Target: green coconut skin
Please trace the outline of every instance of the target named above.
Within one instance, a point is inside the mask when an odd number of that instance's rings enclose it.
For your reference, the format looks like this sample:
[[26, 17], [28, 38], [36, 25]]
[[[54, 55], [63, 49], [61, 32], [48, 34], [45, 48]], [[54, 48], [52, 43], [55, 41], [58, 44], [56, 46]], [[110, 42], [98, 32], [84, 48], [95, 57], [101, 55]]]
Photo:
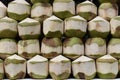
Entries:
[[120, 38], [120, 27], [119, 25], [116, 29], [115, 33], [113, 34], [111, 33], [113, 37], [118, 38]]
[[89, 21], [97, 16], [98, 15], [91, 12], [78, 12], [78, 15], [84, 18]]
[[120, 39], [118, 38], [112, 38], [109, 43], [109, 45], [113, 45], [120, 44]]
[[43, 79], [47, 78], [47, 75], [40, 75], [30, 72], [32, 73], [29, 73], [30, 76], [35, 79]]
[[52, 37], [61, 38], [62, 37], [62, 33], [59, 31], [51, 32], [50, 30], [45, 36], [45, 37], [52, 38]]
[[18, 21], [21, 21], [26, 18], [29, 17], [29, 14], [25, 13], [27, 14], [17, 14], [12, 12], [8, 12], [8, 15], [9, 17]]
[[70, 17], [71, 17], [75, 14], [73, 14], [68, 11], [61, 11], [59, 12], [54, 12], [54, 15], [60, 18], [60, 19], [64, 19]]
[[96, 62], [108, 63], [111, 64], [115, 62], [117, 62], [117, 60], [115, 59], [97, 59]]
[[4, 77], [4, 73], [0, 73], [0, 79], [2, 80]]
[[111, 53], [109, 54], [115, 58], [120, 59], [120, 53]]
[[7, 59], [6, 57], [5, 61], [5, 65], [12, 64], [10, 63], [17, 64], [23, 64], [27, 61], [26, 60], [22, 60], [12, 59]]
[[13, 55], [14, 54], [16, 53], [11, 54], [7, 53], [0, 53], [0, 58], [5, 59], [8, 57]]
[[80, 37], [81, 38], [85, 36], [86, 32], [81, 31], [81, 30], [70, 29], [65, 31], [65, 36], [68, 37]]
[[63, 55], [73, 60], [77, 59], [79, 56], [82, 56], [80, 55], [79, 55], [72, 53], [69, 54], [63, 53]]
[[100, 3], [117, 3], [119, 1], [117, 0], [99, 0]]
[[97, 73], [99, 77], [99, 78], [104, 79], [115, 79], [117, 75], [116, 75], [112, 73], [102, 74], [104, 73], [97, 72]]
[[30, 39], [39, 39], [40, 38], [40, 34], [34, 34], [36, 35], [31, 34], [33, 35], [20, 35], [21, 39], [25, 40]]
[[85, 55], [87, 56], [94, 59], [97, 59], [105, 55], [107, 53], [102, 54], [104, 53], [98, 53], [94, 55]]
[[47, 3], [51, 0], [31, 0], [31, 1], [33, 4], [38, 3]]

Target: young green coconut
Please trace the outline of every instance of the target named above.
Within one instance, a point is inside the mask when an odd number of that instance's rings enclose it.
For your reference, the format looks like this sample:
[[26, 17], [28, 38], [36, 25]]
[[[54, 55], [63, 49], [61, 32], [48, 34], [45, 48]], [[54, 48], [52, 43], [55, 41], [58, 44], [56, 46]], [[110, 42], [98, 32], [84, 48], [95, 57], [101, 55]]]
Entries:
[[17, 53], [17, 42], [15, 40], [11, 39], [1, 39], [0, 42], [0, 56], [3, 60], [4, 59], [9, 56], [14, 54]]
[[106, 20], [101, 17], [97, 16], [97, 17], [90, 21], [89, 20], [88, 27], [88, 32], [89, 32], [91, 37], [96, 37], [107, 38], [108, 34], [109, 36], [110, 30], [110, 23]]
[[116, 77], [118, 73], [118, 63], [117, 59], [116, 59], [110, 55], [105, 55], [101, 57], [96, 60], [97, 72], [99, 78], [106, 79], [112, 79], [116, 78]]
[[4, 77], [4, 63], [2, 59], [0, 59], [0, 79], [2, 80]]
[[112, 18], [110, 22], [111, 26], [111, 33], [113, 37], [119, 38], [120, 36], [120, 16], [115, 16], [117, 17]]
[[72, 69], [74, 77], [80, 79], [84, 79], [89, 80], [94, 78], [96, 74], [96, 68], [94, 59], [88, 58], [90, 57], [82, 56], [78, 58], [72, 62]]
[[20, 21], [28, 17], [30, 13], [30, 8], [31, 8], [29, 3], [24, 0], [15, 0], [11, 2], [8, 4], [8, 10], [7, 8], [8, 15], [9, 17], [14, 19]]
[[51, 0], [31, 0], [31, 1], [33, 4], [38, 3], [47, 3]]
[[120, 59], [120, 39], [118, 38], [112, 38], [109, 42], [107, 51], [108, 53], [109, 54], [116, 58]]
[[0, 20], [0, 38], [16, 38], [17, 34], [17, 21], [13, 19], [6, 17], [2, 18]]
[[31, 17], [41, 22], [43, 22], [43, 20], [44, 20], [52, 15], [52, 7], [50, 3], [35, 3], [37, 4], [33, 4], [31, 11]]
[[61, 55], [58, 56], [50, 60], [49, 65], [49, 72], [52, 78], [56, 80], [63, 80], [67, 79], [70, 75], [71, 71], [71, 63], [69, 59]]
[[118, 16], [118, 5], [117, 4], [107, 3], [102, 3], [99, 7], [98, 11], [98, 15], [107, 20], [110, 21], [113, 17]]
[[5, 59], [4, 66], [7, 79], [8, 78], [12, 80], [21, 79], [23, 79], [25, 77], [26, 73], [26, 60], [23, 58], [15, 54], [15, 55], [10, 56]]
[[[30, 76], [31, 77], [37, 79], [43, 79], [47, 78], [48, 74], [48, 59], [38, 55], [36, 55], [36, 56], [27, 61], [27, 72]], [[39, 70], [38, 71], [38, 69], [39, 69]]]
[[54, 0], [53, 5], [53, 11], [56, 16], [62, 19], [64, 19], [72, 16], [75, 15], [75, 2], [72, 0]]
[[23, 57], [27, 59], [29, 59], [33, 57], [38, 54], [40, 54], [40, 47], [39, 40], [33, 39], [31, 40], [20, 40], [18, 43], [18, 54]]
[[63, 55], [69, 58], [74, 60], [75, 59], [82, 55], [84, 55], [84, 45], [81, 39], [80, 38], [72, 37], [73, 38], [69, 38], [64, 41], [63, 46]]
[[95, 16], [96, 18], [97, 12], [97, 6], [93, 3], [90, 1], [85, 1], [83, 2], [78, 4], [77, 7], [76, 13], [82, 17], [89, 21], [90, 20], [94, 18]]
[[53, 16], [50, 17], [44, 20], [43, 25], [43, 32], [46, 38], [47, 37], [58, 37], [58, 38], [62, 37], [63, 33], [63, 20], [62, 20], [57, 17], [53, 15]]
[[[83, 18], [78, 15], [76, 16], [70, 17], [65, 19], [65, 28], [64, 32], [67, 38], [68, 37], [78, 37], [82, 38], [86, 33], [87, 29], [87, 21]], [[73, 33], [74, 33], [74, 34], [73, 35]]]
[[41, 31], [41, 26], [39, 21], [29, 18], [27, 18], [18, 23], [18, 28], [19, 36], [23, 39], [38, 39], [40, 37]]
[[2, 18], [6, 16], [7, 11], [7, 7], [0, 1], [0, 18]]
[[117, 0], [99, 0], [100, 3], [113, 3], [111, 4], [116, 3], [119, 1]]
[[48, 58], [52, 58], [57, 56], [61, 54], [62, 54], [62, 43], [60, 39], [58, 38], [43, 38], [41, 46], [41, 53], [44, 57]]
[[90, 38], [86, 41], [85, 46], [85, 55], [87, 56], [95, 59], [100, 57], [106, 54], [106, 41], [104, 39], [100, 38]]

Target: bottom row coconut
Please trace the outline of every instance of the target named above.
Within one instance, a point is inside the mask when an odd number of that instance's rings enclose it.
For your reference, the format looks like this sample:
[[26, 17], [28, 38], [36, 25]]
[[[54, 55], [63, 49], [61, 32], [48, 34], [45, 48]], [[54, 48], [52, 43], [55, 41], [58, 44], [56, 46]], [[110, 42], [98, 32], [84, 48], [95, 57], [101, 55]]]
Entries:
[[[73, 75], [75, 78], [86, 79], [91, 79], [95, 77], [97, 72], [99, 78], [106, 78], [104, 79], [116, 78], [116, 77], [118, 73], [118, 63], [117, 59], [116, 59], [109, 55], [106, 55], [101, 57], [96, 60], [96, 64], [94, 60], [95, 59], [88, 58], [90, 57], [82, 56], [80, 57], [75, 60], [71, 63], [71, 61], [67, 58], [61, 55], [58, 56], [50, 60], [48, 64], [48, 59], [43, 57], [39, 55], [37, 55], [31, 59], [26, 62], [27, 61], [23, 58], [17, 55], [13, 55], [11, 56], [6, 58], [4, 62], [1, 59], [0, 62], [0, 77], [1, 79], [4, 78], [4, 70], [5, 68], [5, 73], [7, 78], [12, 79], [25, 78], [26, 72], [27, 70], [27, 72], [31, 78], [42, 79], [47, 78], [47, 77], [50, 72], [51, 77], [56, 80], [62, 80], [66, 79], [70, 77], [71, 71], [72, 70]], [[27, 69], [26, 71], [26, 67], [27, 65]], [[71, 66], [72, 64], [72, 68]]]

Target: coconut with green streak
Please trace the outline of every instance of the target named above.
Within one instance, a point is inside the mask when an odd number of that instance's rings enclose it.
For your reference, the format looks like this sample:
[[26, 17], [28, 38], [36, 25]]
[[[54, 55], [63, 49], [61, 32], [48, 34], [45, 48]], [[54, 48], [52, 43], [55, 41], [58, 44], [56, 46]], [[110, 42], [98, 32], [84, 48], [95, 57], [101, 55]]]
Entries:
[[31, 17], [41, 22], [52, 15], [52, 7], [50, 3], [35, 3], [37, 4], [33, 4], [31, 11]]
[[80, 38], [72, 37], [74, 38], [69, 38], [64, 41], [63, 46], [63, 55], [69, 58], [74, 60], [75, 59], [82, 55], [84, 55], [84, 45], [81, 39]]
[[0, 59], [0, 79], [2, 80], [4, 77], [4, 63], [2, 59]]
[[40, 45], [39, 40], [35, 39], [30, 39], [32, 40], [20, 40], [18, 43], [18, 54], [23, 57], [27, 59], [29, 59], [33, 57], [38, 54], [40, 54]]
[[94, 78], [96, 74], [96, 70], [95, 61], [91, 58], [84, 56], [82, 56], [78, 58], [72, 62], [72, 66], [73, 76], [76, 78], [80, 79], [84, 79], [89, 80]]
[[120, 16], [115, 16], [117, 17], [112, 18], [110, 22], [111, 26], [111, 32], [112, 36], [116, 38], [120, 38]]
[[110, 55], [105, 55], [101, 57], [96, 60], [97, 72], [99, 78], [106, 79], [112, 79], [116, 78], [116, 77], [118, 73], [118, 63], [117, 59], [116, 59]]
[[58, 38], [62, 37], [63, 33], [63, 20], [62, 20], [57, 17], [53, 15], [53, 16], [50, 17], [45, 20], [44, 19], [43, 26], [43, 32], [46, 38], [47, 37], [58, 37]]
[[61, 54], [62, 54], [62, 43], [60, 39], [58, 38], [43, 38], [41, 45], [41, 52], [42, 56], [46, 57], [47, 58], [52, 58], [57, 56]]
[[62, 19], [64, 19], [72, 16], [75, 15], [75, 2], [72, 0], [54, 0], [53, 5], [53, 11], [56, 16]]
[[6, 77], [10, 79], [23, 79], [25, 77], [26, 73], [26, 60], [23, 58], [15, 54], [15, 55], [10, 56], [5, 59], [4, 65]]
[[[70, 17], [65, 19], [65, 31], [64, 32], [67, 37], [78, 37], [82, 38], [86, 33], [87, 29], [87, 21], [83, 18], [78, 15], [76, 16]], [[74, 33], [74, 34], [73, 35], [73, 33]]]
[[47, 3], [51, 0], [31, 0], [31, 1], [33, 4], [38, 3]]
[[78, 4], [77, 6], [76, 13], [82, 17], [89, 21], [90, 20], [94, 18], [95, 16], [96, 18], [97, 12], [97, 6], [93, 3], [90, 1], [85, 1], [83, 2]]
[[107, 3], [102, 3], [99, 7], [98, 11], [98, 15], [107, 20], [110, 21], [111, 19], [112, 18], [116, 16], [118, 16], [118, 8], [117, 4]]
[[2, 18], [6, 16], [7, 11], [7, 7], [0, 1], [0, 18]]
[[14, 19], [20, 21], [28, 17], [29, 17], [30, 12], [30, 8], [31, 8], [29, 3], [24, 0], [15, 0], [11, 2], [8, 4], [8, 7], [7, 12], [9, 17]]
[[18, 23], [18, 28], [19, 36], [23, 39], [38, 39], [40, 37], [41, 31], [41, 26], [39, 21], [29, 18], [27, 18], [22, 21]]
[[1, 39], [0, 42], [0, 58], [4, 59], [9, 56], [14, 54], [17, 53], [17, 42], [13, 39]]
[[49, 72], [52, 78], [56, 80], [63, 80], [68, 78], [71, 72], [71, 63], [69, 59], [61, 55], [58, 56], [50, 60], [49, 67]]
[[[27, 73], [28, 73], [30, 77], [38, 79], [43, 79], [47, 78], [48, 74], [48, 59], [38, 55], [36, 55], [36, 56], [27, 61]], [[38, 69], [39, 67], [39, 71]], [[37, 69], [37, 67], [38, 67], [38, 68]]]
[[99, 0], [100, 3], [112, 3], [113, 4], [118, 2], [118, 0]]
[[106, 54], [106, 41], [104, 39], [100, 38], [91, 38], [87, 39], [87, 40], [85, 44], [85, 55], [87, 56], [95, 59], [100, 57]]
[[0, 38], [16, 38], [17, 34], [17, 21], [13, 19], [6, 17], [2, 18], [0, 20]]
[[96, 37], [107, 38], [108, 34], [109, 36], [110, 30], [110, 23], [106, 20], [99, 16], [97, 16], [97, 17], [90, 21], [89, 20], [88, 27], [88, 31], [91, 37]]

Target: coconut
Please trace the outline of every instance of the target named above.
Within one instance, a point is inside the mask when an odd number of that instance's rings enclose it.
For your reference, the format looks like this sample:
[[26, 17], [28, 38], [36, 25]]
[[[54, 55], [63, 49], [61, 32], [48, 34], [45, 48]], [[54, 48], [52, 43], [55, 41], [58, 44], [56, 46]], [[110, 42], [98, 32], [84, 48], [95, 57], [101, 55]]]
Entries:
[[46, 37], [62, 37], [63, 31], [63, 21], [57, 17], [53, 15], [53, 16], [50, 17], [45, 20], [44, 19], [43, 26], [43, 32]]
[[44, 57], [48, 58], [52, 58], [57, 56], [61, 54], [62, 54], [62, 43], [60, 39], [58, 38], [43, 38], [41, 45], [41, 53]]
[[38, 3], [47, 3], [51, 0], [31, 0], [31, 1], [33, 4]]
[[0, 18], [2, 18], [6, 16], [7, 11], [7, 7], [0, 1]]
[[96, 70], [95, 61], [94, 60], [90, 58], [85, 56], [82, 56], [78, 58], [72, 62], [72, 66], [73, 74], [75, 78], [86, 79], [86, 80], [93, 79], [94, 78], [96, 74]]
[[9, 56], [14, 54], [17, 53], [17, 44], [15, 40], [11, 39], [1, 39], [0, 42], [0, 57], [4, 59]]
[[11, 2], [8, 4], [8, 10], [7, 8], [8, 15], [9, 17], [14, 19], [20, 21], [28, 17], [30, 13], [30, 4], [24, 0], [15, 0]]
[[72, 0], [54, 0], [53, 5], [53, 11], [56, 16], [62, 19], [64, 19], [72, 16], [75, 15], [75, 2]]
[[56, 80], [64, 80], [68, 78], [71, 72], [71, 63], [69, 59], [61, 55], [58, 56], [50, 60], [49, 67], [49, 72], [52, 78]]
[[[70, 17], [66, 19], [65, 20], [65, 31], [64, 31], [66, 36], [69, 37], [78, 37], [82, 38], [85, 34], [87, 30], [87, 21], [83, 18], [77, 15], [77, 16]], [[73, 33], [74, 33], [74, 34], [73, 35]]]
[[31, 11], [31, 17], [41, 22], [52, 15], [52, 7], [50, 3], [37, 3], [33, 5]]
[[10, 79], [14, 79], [12, 80], [17, 79], [21, 79], [25, 77], [26, 71], [26, 60], [23, 58], [15, 54], [15, 55], [10, 56], [5, 59], [4, 67], [5, 65], [4, 69], [5, 68], [6, 77]]
[[107, 37], [109, 34], [110, 30], [110, 26], [109, 22], [101, 17], [97, 16], [97, 17], [90, 21], [89, 20], [88, 26], [88, 30], [90, 34], [91, 37], [98, 37], [107, 38]]
[[0, 79], [2, 80], [4, 77], [4, 64], [3, 60], [0, 59]]
[[[48, 59], [38, 55], [36, 55], [36, 56], [27, 61], [27, 72], [30, 76], [30, 77], [38, 79], [43, 79], [47, 77], [48, 75]], [[39, 67], [39, 71], [38, 69]]]
[[91, 2], [89, 1], [85, 1], [83, 2], [78, 4], [77, 7], [77, 11], [76, 9], [77, 14], [89, 21], [90, 20], [94, 18], [97, 14], [97, 6]]
[[16, 38], [17, 34], [17, 21], [13, 19], [6, 17], [2, 18], [0, 20], [0, 38]]
[[97, 69], [97, 73], [99, 77], [99, 78], [106, 79], [112, 79], [116, 78], [116, 77], [118, 73], [118, 63], [117, 59], [116, 59], [113, 57], [109, 55], [104, 55], [106, 56], [103, 56], [97, 59], [96, 61]]
[[106, 54], [106, 41], [104, 39], [100, 38], [90, 38], [86, 41], [85, 46], [85, 55], [87, 56], [95, 59], [100, 57]]
[[23, 39], [38, 39], [40, 36], [41, 30], [41, 26], [39, 22], [39, 21], [29, 18], [27, 18], [22, 21], [18, 23], [18, 28], [19, 36]]
[[27, 59], [29, 59], [38, 54], [40, 54], [40, 49], [39, 40], [34, 39], [32, 40], [20, 40], [18, 43], [18, 54], [23, 57]]
[[116, 3], [119, 1], [117, 0], [99, 0], [100, 3], [113, 3], [111, 4]]
[[107, 3], [102, 3], [99, 7], [98, 13], [99, 15], [100, 16], [107, 20], [112, 20], [110, 19], [116, 16], [118, 16], [118, 8], [117, 4]]
[[75, 59], [82, 55], [84, 55], [84, 45], [81, 39], [74, 37], [73, 38], [69, 38], [64, 41], [63, 46], [63, 55], [69, 58], [74, 60]]
[[112, 18], [110, 22], [111, 26], [111, 33], [113, 37], [118, 37], [119, 39], [120, 35], [120, 16], [115, 16], [117, 17]]

